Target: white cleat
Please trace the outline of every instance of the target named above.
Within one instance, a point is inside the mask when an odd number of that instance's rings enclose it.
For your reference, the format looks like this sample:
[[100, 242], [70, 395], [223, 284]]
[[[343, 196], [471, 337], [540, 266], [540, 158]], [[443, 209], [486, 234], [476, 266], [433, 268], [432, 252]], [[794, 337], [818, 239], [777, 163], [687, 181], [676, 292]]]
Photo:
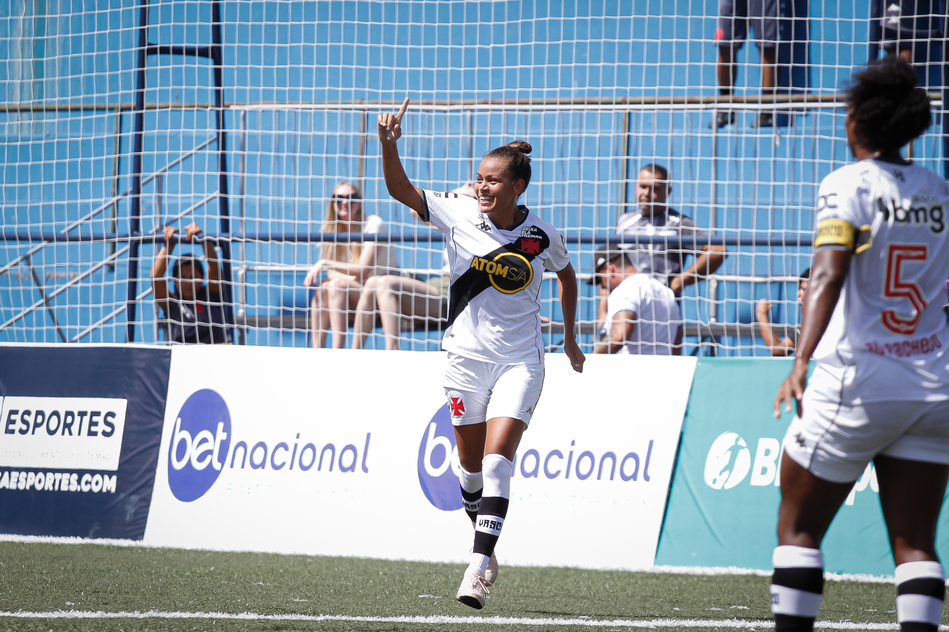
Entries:
[[476, 571], [466, 571], [464, 577], [456, 595], [456, 599], [463, 604], [479, 610], [484, 607], [487, 595], [489, 591], [487, 585], [485, 577]]
[[497, 578], [499, 570], [498, 562], [495, 554], [493, 552], [488, 563], [484, 577], [486, 586], [492, 586], [495, 582]]

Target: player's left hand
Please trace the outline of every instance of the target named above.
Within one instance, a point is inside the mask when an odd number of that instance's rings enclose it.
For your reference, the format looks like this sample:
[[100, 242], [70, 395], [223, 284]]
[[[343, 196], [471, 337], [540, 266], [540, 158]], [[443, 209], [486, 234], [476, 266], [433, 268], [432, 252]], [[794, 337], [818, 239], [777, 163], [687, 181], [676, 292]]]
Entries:
[[781, 409], [782, 403], [784, 406], [784, 411], [789, 413], [792, 409], [792, 399], [796, 403], [796, 416], [801, 417], [803, 413], [802, 400], [806, 386], [807, 378], [807, 364], [800, 364], [796, 362], [790, 374], [782, 383], [775, 398], [773, 414], [775, 419], [779, 419], [782, 413]]
[[582, 373], [585, 360], [585, 356], [574, 338], [567, 337], [564, 343], [564, 351], [570, 360], [573, 370], [579, 373]]

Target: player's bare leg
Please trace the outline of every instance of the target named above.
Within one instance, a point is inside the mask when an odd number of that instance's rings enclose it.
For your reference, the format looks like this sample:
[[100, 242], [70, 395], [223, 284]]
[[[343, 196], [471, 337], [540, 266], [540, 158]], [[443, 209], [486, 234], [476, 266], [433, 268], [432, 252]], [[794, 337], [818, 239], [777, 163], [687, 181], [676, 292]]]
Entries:
[[940, 624], [945, 596], [945, 575], [936, 553], [936, 530], [949, 476], [949, 466], [881, 456], [874, 460], [881, 494], [880, 500], [896, 565], [897, 603], [897, 617], [902, 629], [923, 632], [935, 632]]
[[771, 589], [772, 611], [775, 616], [775, 632], [799, 632], [812, 630], [822, 598], [823, 580], [823, 561], [820, 545], [835, 515], [853, 487], [854, 482], [837, 483], [819, 479], [783, 452], [781, 466], [781, 488], [782, 498], [779, 511], [778, 536], [779, 545], [774, 552], [774, 572]]
[[[484, 487], [476, 522], [472, 557], [456, 599], [478, 610], [484, 606], [487, 587], [494, 583], [497, 573], [497, 564], [494, 552], [507, 512], [510, 496], [510, 482], [513, 471], [513, 458], [526, 426], [522, 421], [507, 417], [490, 418], [485, 424], [455, 427], [457, 444], [462, 468], [468, 472], [477, 471], [481, 472]], [[477, 457], [482, 454], [480, 464]]]

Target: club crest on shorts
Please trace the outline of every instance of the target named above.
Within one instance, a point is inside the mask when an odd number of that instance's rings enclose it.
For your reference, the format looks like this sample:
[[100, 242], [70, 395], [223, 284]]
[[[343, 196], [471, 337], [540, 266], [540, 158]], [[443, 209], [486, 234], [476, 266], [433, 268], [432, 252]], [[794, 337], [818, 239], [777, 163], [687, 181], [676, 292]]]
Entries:
[[459, 418], [464, 416], [465, 412], [465, 406], [462, 397], [458, 396], [449, 396], [449, 402], [450, 414], [452, 418]]

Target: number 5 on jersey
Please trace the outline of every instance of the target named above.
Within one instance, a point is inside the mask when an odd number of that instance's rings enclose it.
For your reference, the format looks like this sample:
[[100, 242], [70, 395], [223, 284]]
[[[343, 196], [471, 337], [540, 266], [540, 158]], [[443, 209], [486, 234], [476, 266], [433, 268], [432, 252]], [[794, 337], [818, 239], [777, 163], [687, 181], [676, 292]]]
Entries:
[[927, 245], [922, 244], [890, 244], [887, 249], [885, 285], [883, 295], [889, 298], [907, 298], [913, 306], [912, 318], [906, 318], [899, 315], [895, 309], [884, 310], [881, 315], [884, 326], [888, 329], [899, 334], [910, 335], [914, 333], [918, 325], [919, 319], [927, 304], [920, 288], [915, 281], [908, 281], [903, 279], [903, 264], [907, 261], [925, 261], [928, 253]]

